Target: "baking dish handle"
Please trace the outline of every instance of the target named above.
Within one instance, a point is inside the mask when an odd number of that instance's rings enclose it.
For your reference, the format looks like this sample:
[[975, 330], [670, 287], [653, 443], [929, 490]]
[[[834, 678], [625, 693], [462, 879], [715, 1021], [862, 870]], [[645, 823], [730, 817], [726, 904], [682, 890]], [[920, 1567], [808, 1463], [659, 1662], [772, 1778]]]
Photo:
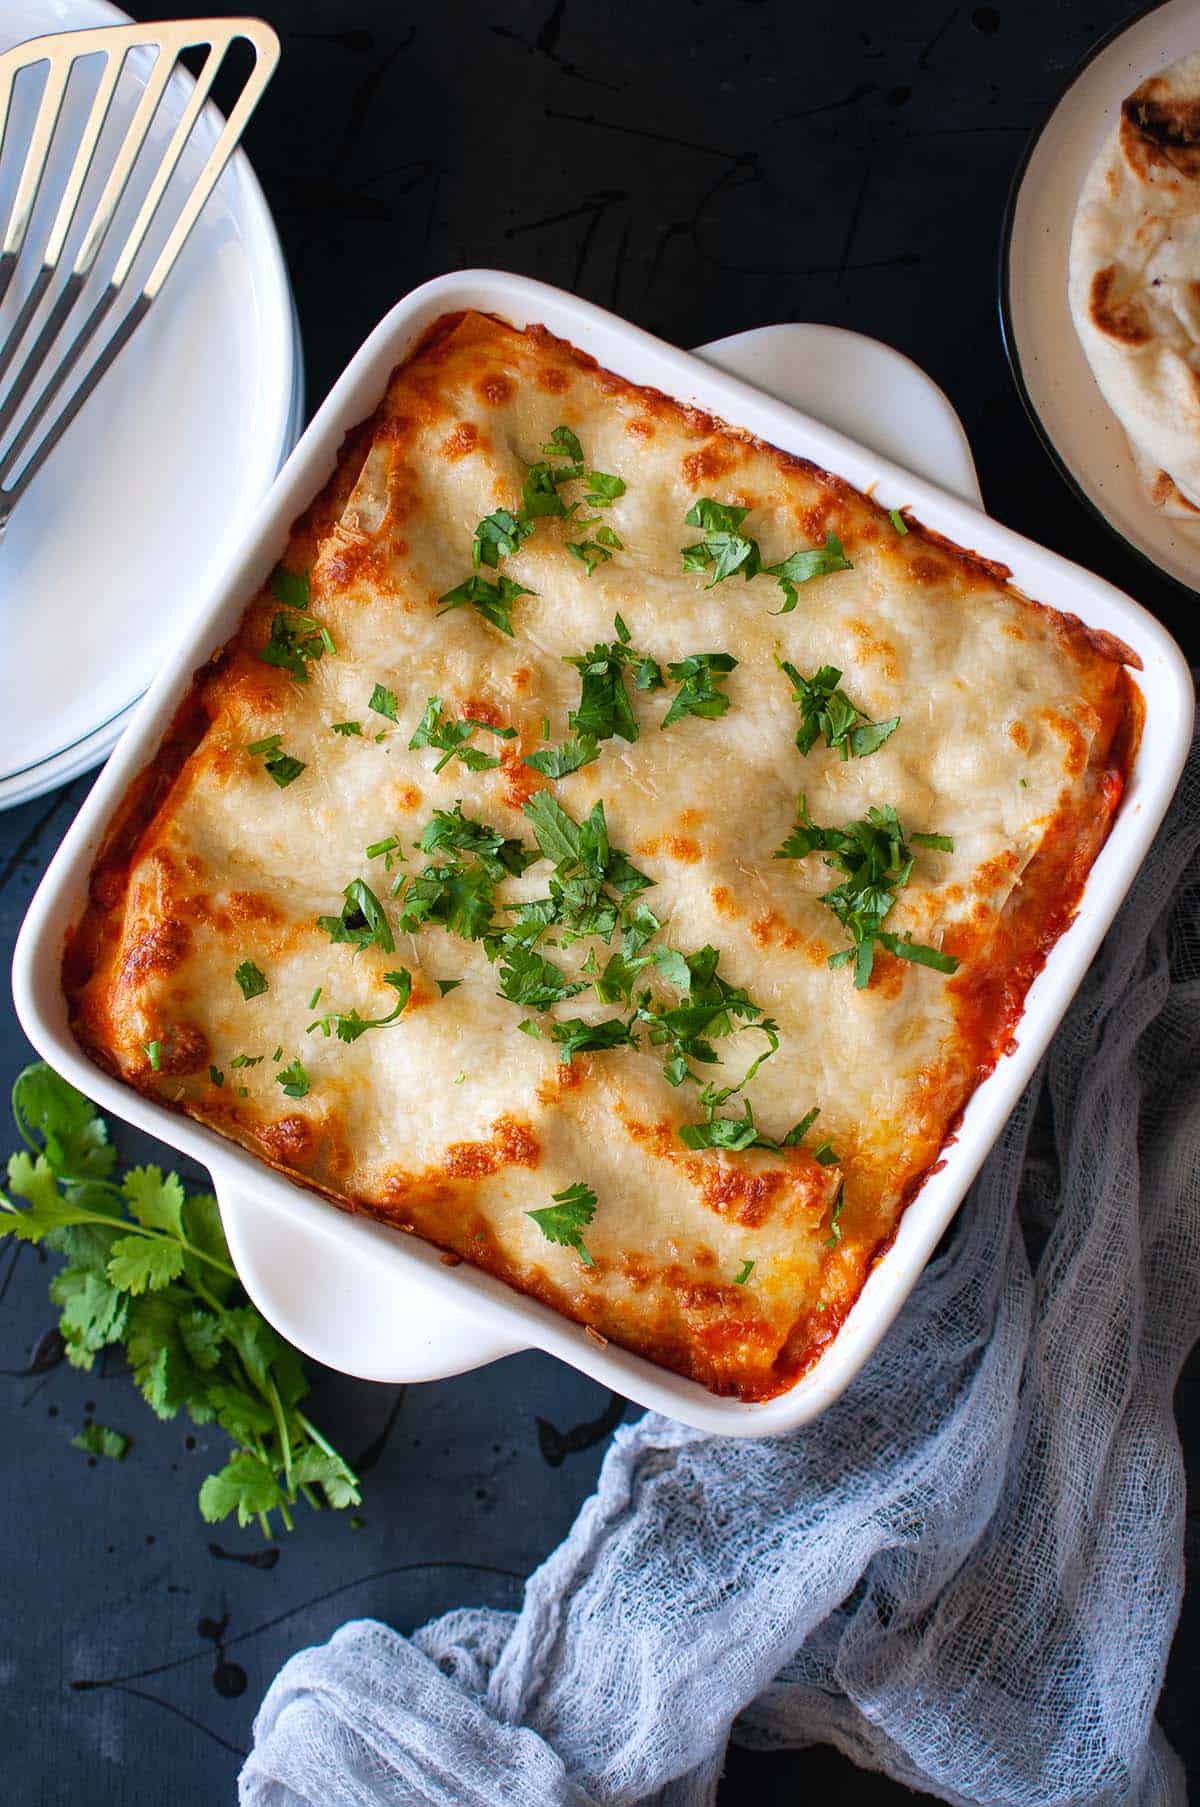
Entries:
[[396, 1262], [395, 1232], [364, 1220], [349, 1220], [322, 1202], [290, 1190], [286, 1204], [265, 1198], [259, 1187], [250, 1188], [234, 1172], [214, 1167], [211, 1173], [231, 1256], [247, 1294], [266, 1320], [303, 1353], [326, 1366], [360, 1378], [392, 1383], [428, 1381], [463, 1373], [517, 1351], [526, 1344], [472, 1318], [468, 1306], [449, 1302], [418, 1268], [408, 1275]]

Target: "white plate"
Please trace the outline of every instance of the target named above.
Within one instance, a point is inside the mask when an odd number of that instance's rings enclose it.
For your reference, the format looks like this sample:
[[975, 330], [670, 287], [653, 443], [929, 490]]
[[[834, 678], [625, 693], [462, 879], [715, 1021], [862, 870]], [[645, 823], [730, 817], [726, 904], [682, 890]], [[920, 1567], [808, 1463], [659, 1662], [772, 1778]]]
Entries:
[[1077, 73], [1028, 149], [1016, 177], [1002, 242], [1000, 281], [1001, 320], [1008, 355], [1020, 395], [1052, 458], [1081, 499], [1129, 546], [1188, 589], [1200, 589], [1200, 535], [1190, 536], [1150, 504], [1138, 483], [1125, 434], [1098, 389], [1077, 336], [1068, 302], [1068, 254], [1078, 195], [1094, 159], [1118, 120], [1121, 102], [1141, 80], [1200, 47], [1199, 0], [1167, 0], [1101, 42]]
[[[302, 365], [290, 288], [273, 222], [248, 161], [239, 151], [222, 177], [159, 300], [13, 514], [0, 555], [0, 809], [25, 801], [97, 764], [111, 749], [132, 708], [203, 601], [299, 433], [303, 411]], [[0, 12], [0, 49], [50, 31], [121, 23], [128, 16], [106, 0], [5, 0]], [[193, 155], [197, 162], [219, 129], [219, 115], [209, 109], [198, 124]], [[177, 119], [191, 83], [181, 74], [164, 98], [164, 116]], [[130, 108], [140, 86], [133, 71], [119, 88], [114, 110]], [[0, 309], [0, 339], [22, 298], [13, 287]], [[72, 84], [65, 112], [68, 122], [88, 97]]]
[[[425, 284], [397, 304], [356, 354], [309, 426], [192, 627], [144, 698], [124, 739], [64, 839], [29, 907], [14, 956], [13, 993], [20, 1022], [40, 1054], [102, 1106], [209, 1166], [235, 1258], [253, 1278], [274, 1269], [267, 1314], [303, 1348], [323, 1349], [347, 1322], [364, 1332], [355, 1371], [420, 1379], [462, 1370], [520, 1348], [539, 1347], [634, 1400], [709, 1432], [761, 1436], [793, 1429], [823, 1411], [846, 1387], [878, 1344], [931, 1256], [1057, 1028], [1166, 811], [1189, 744], [1194, 701], [1186, 662], [1161, 624], [1113, 586], [992, 521], [974, 505], [745, 382], [567, 293], [503, 271], [460, 271]], [[1028, 991], [1013, 1048], [976, 1089], [942, 1158], [921, 1187], [833, 1342], [791, 1390], [761, 1405], [714, 1397], [700, 1385], [588, 1335], [582, 1327], [467, 1263], [447, 1267], [433, 1246], [329, 1205], [205, 1126], [133, 1090], [88, 1060], [72, 1037], [60, 978], [63, 941], [85, 906], [92, 863], [108, 822], [136, 772], [151, 758], [198, 665], [230, 635], [285, 542], [288, 526], [328, 478], [346, 431], [372, 412], [392, 370], [437, 318], [466, 307], [495, 313], [521, 326], [537, 321], [631, 381], [649, 385], [830, 469], [892, 508], [909, 504], [929, 527], [1011, 568], [1016, 586], [1123, 640], [1142, 660], [1136, 680], [1147, 700], [1145, 726], [1121, 809], [1089, 876], [1077, 912]]]

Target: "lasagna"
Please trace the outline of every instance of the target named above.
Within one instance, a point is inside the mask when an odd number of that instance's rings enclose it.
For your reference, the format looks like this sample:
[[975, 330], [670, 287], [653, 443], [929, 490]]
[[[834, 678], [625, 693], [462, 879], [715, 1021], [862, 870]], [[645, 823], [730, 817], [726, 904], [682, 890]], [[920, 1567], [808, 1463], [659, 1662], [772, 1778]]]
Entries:
[[760, 1401], [788, 1388], [831, 1341], [977, 1085], [1010, 1045], [1028, 985], [1071, 915], [1121, 797], [1138, 718], [1127, 648], [1011, 588], [1007, 574], [800, 458], [610, 371], [545, 331], [471, 313], [444, 318], [394, 373], [378, 412], [346, 441], [334, 478], [302, 519], [234, 636], [199, 673], [161, 749], [110, 825], [63, 968], [75, 1035], [92, 1058], [140, 1091], [200, 1120], [339, 1206], [424, 1237], [599, 1334], [722, 1393]]

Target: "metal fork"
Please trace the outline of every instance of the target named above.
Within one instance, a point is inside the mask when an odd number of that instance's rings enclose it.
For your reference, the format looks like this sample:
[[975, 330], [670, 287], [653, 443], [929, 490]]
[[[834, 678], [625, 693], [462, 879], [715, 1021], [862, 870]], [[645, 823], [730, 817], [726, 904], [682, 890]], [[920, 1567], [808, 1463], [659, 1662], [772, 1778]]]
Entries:
[[[14, 98], [20, 72], [45, 64], [45, 74], [24, 156], [0, 239], [0, 304], [19, 275], [36, 269], [0, 349], [0, 536], [15, 506], [156, 299], [278, 64], [279, 40], [268, 24], [253, 18], [208, 19], [108, 27], [41, 36], [0, 55], [0, 173], [11, 150], [17, 158]], [[254, 64], [144, 280], [130, 278], [226, 54], [237, 39], [250, 44]], [[64, 279], [55, 284], [122, 73], [137, 51], [154, 53], [153, 65], [107, 172], [96, 171], [103, 185], [89, 218], [80, 215], [82, 233]], [[202, 68], [161, 153], [148, 140], [182, 51], [207, 46]], [[80, 59], [105, 57], [82, 127], [72, 146], [62, 113], [72, 73]], [[52, 154], [64, 153], [71, 162], [60, 196], [46, 195], [52, 214], [46, 231], [30, 232]], [[112, 227], [135, 172], [137, 183], [150, 178], [132, 223], [118, 246]], [[110, 275], [90, 307], [81, 296], [111, 235], [117, 255]], [[81, 364], [84, 369], [73, 389], [62, 395], [68, 377]], [[101, 344], [99, 330], [111, 314], [117, 323]], [[30, 391], [44, 371], [44, 382], [30, 400]], [[113, 314], [122, 298], [130, 305]]]

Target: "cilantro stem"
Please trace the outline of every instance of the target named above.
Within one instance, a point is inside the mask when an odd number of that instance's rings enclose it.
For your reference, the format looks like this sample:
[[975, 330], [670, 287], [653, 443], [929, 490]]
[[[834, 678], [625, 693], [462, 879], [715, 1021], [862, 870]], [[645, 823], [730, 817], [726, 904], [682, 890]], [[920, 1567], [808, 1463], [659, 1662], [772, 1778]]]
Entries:
[[[132, 1234], [174, 1243], [195, 1259], [215, 1269], [227, 1277], [236, 1280], [238, 1276], [235, 1269], [229, 1264], [190, 1243], [186, 1238], [140, 1224], [128, 1217], [121, 1217], [81, 1210], [75, 1219], [74, 1223], [90, 1223], [114, 1228], [127, 1235]], [[19, 1209], [0, 1194], [0, 1206], [11, 1214], [20, 1215]], [[105, 1182], [87, 1182], [94, 1185]]]
[[341, 1466], [350, 1482], [357, 1488], [359, 1484], [359, 1477], [341, 1455], [327, 1440], [303, 1412], [296, 1409], [296, 1417], [314, 1443], [326, 1454]]
[[292, 1450], [282, 1405], [274, 1377], [267, 1373], [267, 1397], [273, 1413], [282, 1456], [286, 1488], [289, 1496], [294, 1497], [295, 1491], [292, 1469]]

